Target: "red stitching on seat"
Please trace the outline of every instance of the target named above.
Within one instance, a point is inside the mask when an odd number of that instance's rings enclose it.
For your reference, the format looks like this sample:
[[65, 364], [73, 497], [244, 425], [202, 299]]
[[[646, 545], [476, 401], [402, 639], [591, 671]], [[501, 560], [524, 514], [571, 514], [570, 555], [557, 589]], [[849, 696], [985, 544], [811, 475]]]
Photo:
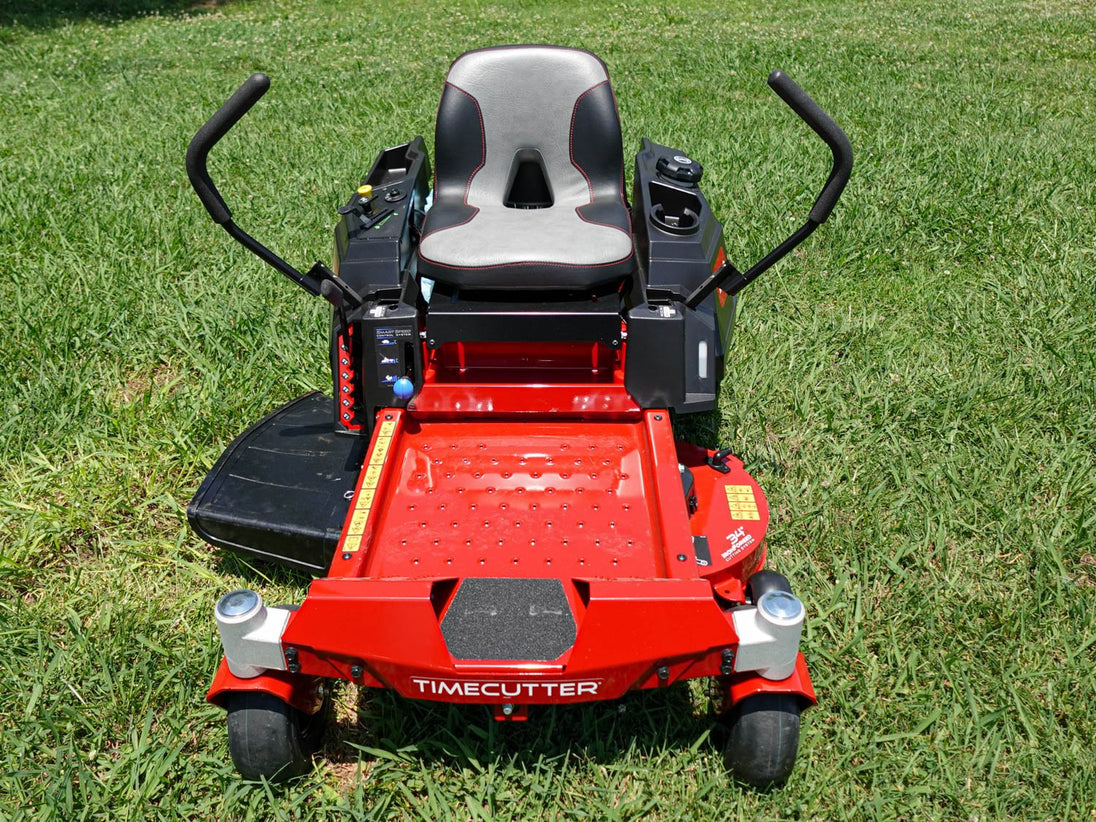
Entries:
[[[420, 244], [433, 234], [448, 229], [457, 227], [468, 223], [479, 213], [480, 209], [469, 204], [468, 197], [471, 183], [476, 174], [484, 167], [486, 160], [485, 128], [481, 109], [478, 102], [474, 96], [447, 80], [444, 85], [462, 94], [472, 101], [476, 109], [481, 135], [481, 159], [479, 164], [469, 175], [466, 182], [462, 203], [466, 206], [473, 209], [473, 213], [461, 222], [444, 226], [424, 233], [420, 240]], [[435, 172], [435, 194], [437, 193], [436, 180], [436, 169]]]
[[[585, 204], [577, 207], [573, 210], [581, 220], [589, 224], [604, 226], [623, 232], [631, 239], [632, 235], [631, 231], [615, 224], [602, 222], [586, 218], [579, 209], [594, 204], [594, 191], [591, 178], [584, 168], [575, 160], [573, 151], [574, 143], [574, 130], [578, 106], [587, 95], [604, 86], [608, 85], [614, 101], [614, 108], [616, 104], [609, 78], [586, 90], [576, 100], [573, 107], [569, 131], [569, 158], [573, 166], [580, 171], [587, 183], [589, 194], [589, 201]], [[620, 188], [620, 198], [626, 214], [628, 213], [623, 191], [623, 167], [622, 169], [622, 184]], [[619, 113], [617, 117], [619, 122]]]

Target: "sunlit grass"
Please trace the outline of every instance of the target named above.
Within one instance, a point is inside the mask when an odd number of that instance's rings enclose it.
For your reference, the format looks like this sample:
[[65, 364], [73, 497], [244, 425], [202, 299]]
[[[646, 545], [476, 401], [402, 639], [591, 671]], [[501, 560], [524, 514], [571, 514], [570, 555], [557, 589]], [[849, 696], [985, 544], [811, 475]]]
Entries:
[[[1096, 673], [1096, 162], [1096, 11], [1064, 2], [842, 2], [629, 4], [343, 2], [87, 3], [0, 4], [0, 551], [0, 817], [330, 819], [341, 809], [409, 817], [1088, 818], [1096, 809]], [[238, 782], [228, 762], [222, 714], [202, 701], [219, 652], [210, 607], [221, 592], [246, 583], [276, 600], [299, 601], [306, 579], [215, 554], [187, 530], [184, 505], [225, 445], [250, 422], [305, 390], [326, 389], [325, 309], [244, 253], [210, 223], [186, 182], [182, 155], [193, 131], [252, 70], [271, 74], [272, 91], [215, 153], [212, 164], [239, 221], [299, 266], [330, 257], [333, 212], [382, 148], [431, 131], [446, 65], [464, 49], [505, 42], [552, 42], [588, 47], [610, 64], [630, 152], [644, 136], [683, 148], [706, 164], [706, 191], [726, 227], [728, 256], [745, 266], [798, 224], [826, 172], [827, 152], [764, 86], [770, 68], [784, 67], [846, 127], [858, 155], [853, 180], [829, 224], [744, 294], [718, 419], [687, 422], [684, 428], [737, 451], [771, 496], [771, 563], [790, 577], [809, 610], [805, 644], [821, 706], [805, 715], [800, 760], [788, 786], [777, 794], [745, 794], [723, 778], [700, 684], [618, 704], [539, 711], [525, 726], [496, 726], [482, 711], [407, 703], [387, 694], [343, 692], [333, 738], [312, 775], [279, 794]]]

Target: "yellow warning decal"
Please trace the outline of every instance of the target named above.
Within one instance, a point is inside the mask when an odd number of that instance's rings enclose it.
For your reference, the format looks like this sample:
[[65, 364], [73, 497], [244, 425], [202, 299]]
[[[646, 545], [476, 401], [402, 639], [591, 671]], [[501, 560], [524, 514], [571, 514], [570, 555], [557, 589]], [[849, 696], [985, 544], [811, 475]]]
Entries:
[[361, 547], [361, 539], [364, 535], [375, 495], [396, 427], [395, 421], [383, 421], [378, 428], [370, 457], [366, 466], [361, 486], [354, 506], [343, 547], [344, 552], [356, 552]]
[[363, 489], [374, 489], [377, 487], [383, 466], [383, 464], [376, 464], [371, 460], [365, 471], [363, 482]]
[[365, 528], [371, 508], [368, 504], [363, 507], [359, 498], [359, 504], [356, 505], [349, 524], [347, 535], [351, 537], [360, 537], [365, 533]]
[[725, 485], [725, 492], [732, 520], [760, 520], [760, 515], [752, 487], [748, 485]]

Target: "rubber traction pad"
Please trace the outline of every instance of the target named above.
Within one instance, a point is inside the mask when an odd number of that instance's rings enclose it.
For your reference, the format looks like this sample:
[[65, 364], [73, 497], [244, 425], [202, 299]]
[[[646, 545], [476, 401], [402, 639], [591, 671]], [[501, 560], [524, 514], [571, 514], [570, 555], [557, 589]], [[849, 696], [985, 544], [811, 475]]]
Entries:
[[575, 643], [576, 625], [561, 582], [556, 579], [471, 578], [464, 580], [449, 607], [441, 626], [449, 651], [455, 658], [463, 660], [510, 660], [549, 661], [557, 658]]

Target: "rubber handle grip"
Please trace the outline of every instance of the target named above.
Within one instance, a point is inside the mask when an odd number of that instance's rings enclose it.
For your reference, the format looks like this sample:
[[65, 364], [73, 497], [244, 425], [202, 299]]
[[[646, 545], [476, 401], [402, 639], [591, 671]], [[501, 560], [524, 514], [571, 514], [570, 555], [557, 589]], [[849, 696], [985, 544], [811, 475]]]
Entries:
[[255, 73], [250, 76], [199, 130], [189, 144], [186, 155], [186, 168], [191, 185], [216, 224], [223, 225], [231, 220], [231, 213], [210, 177], [207, 168], [207, 157], [210, 150], [254, 105], [269, 90], [270, 78], [262, 73]]
[[778, 96], [826, 142], [833, 154], [833, 167], [824, 187], [814, 204], [809, 215], [809, 220], [817, 225], [825, 222], [839, 199], [849, 179], [853, 163], [853, 156], [851, 144], [846, 134], [837, 124], [804, 90], [780, 69], [776, 69], [769, 75], [768, 83]]

